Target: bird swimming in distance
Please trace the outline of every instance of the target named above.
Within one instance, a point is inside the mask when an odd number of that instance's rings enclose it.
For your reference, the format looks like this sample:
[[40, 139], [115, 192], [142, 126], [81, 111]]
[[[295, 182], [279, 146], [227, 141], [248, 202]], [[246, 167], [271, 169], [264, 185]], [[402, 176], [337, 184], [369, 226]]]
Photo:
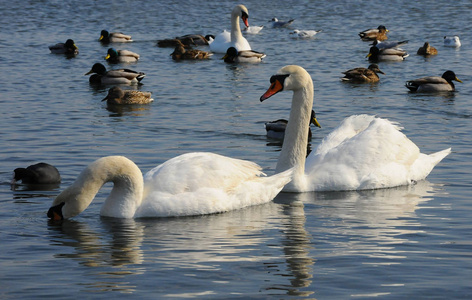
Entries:
[[99, 41], [104, 44], [113, 43], [120, 43], [133, 42], [130, 35], [127, 35], [120, 32], [112, 32], [110, 33], [106, 30], [102, 30], [100, 36]]
[[171, 55], [173, 60], [194, 60], [209, 59], [212, 54], [206, 51], [195, 49], [189, 49], [185, 47], [183, 43], [179, 40], [176, 41], [176, 46], [174, 50], [170, 55]]
[[289, 34], [293, 36], [295, 38], [308, 39], [312, 38], [317, 34], [323, 30], [300, 30], [296, 29], [289, 33]]
[[51, 53], [56, 54], [64, 54], [68, 56], [74, 56], [78, 54], [79, 54], [78, 47], [77, 47], [72, 39], [66, 39], [68, 40], [64, 43], [58, 43], [54, 45], [49, 46]]
[[107, 101], [107, 104], [112, 105], [137, 105], [148, 104], [155, 100], [151, 96], [151, 92], [145, 92], [133, 90], [124, 90], [117, 86], [110, 88], [107, 95], [102, 101]]
[[370, 83], [377, 82], [380, 80], [378, 74], [378, 73], [382, 74], [386, 74], [382, 71], [381, 71], [378, 65], [378, 64], [373, 63], [375, 64], [371, 64], [366, 68], [360, 67], [351, 69], [344, 72], [342, 73], [346, 75], [340, 79], [343, 81], [347, 81], [355, 83]]
[[275, 17], [268, 21], [270, 24], [271, 28], [280, 28], [289, 27], [295, 20], [296, 19], [291, 19], [287, 21], [280, 21]]
[[438, 53], [437, 49], [429, 44], [429, 42], [425, 42], [423, 46], [418, 49], [417, 54], [419, 55], [428, 56], [433, 55], [437, 55]]
[[140, 59], [140, 55], [134, 52], [127, 50], [117, 50], [113, 48], [109, 48], [106, 55], [105, 60], [106, 60], [111, 63], [125, 63], [136, 62]]
[[386, 34], [389, 32], [384, 25], [381, 25], [377, 27], [379, 28], [373, 29], [368, 29], [363, 31], [358, 34], [363, 41], [372, 41], [376, 40], [381, 41], [387, 40], [388, 38]]
[[107, 71], [105, 66], [100, 63], [95, 63], [90, 71], [84, 74], [87, 75], [92, 74], [89, 78], [89, 82], [92, 84], [102, 84], [106, 85], [125, 84], [135, 84], [140, 83], [142, 79], [146, 76], [144, 72], [139, 72], [129, 69], [115, 69]]
[[461, 45], [460, 38], [457, 36], [444, 36], [444, 46], [449, 47], [461, 47]]
[[407, 57], [410, 55], [405, 51], [399, 48], [378, 49], [376, 46], [372, 46], [369, 51], [369, 52], [366, 57], [370, 59], [369, 60], [373, 62], [386, 61], [402, 61]]
[[223, 57], [222, 59], [227, 63], [256, 63], [261, 62], [264, 57], [266, 57], [266, 54], [259, 52], [251, 50], [246, 50], [240, 51], [238, 52], [235, 47], [229, 47], [226, 53]]
[[455, 84], [451, 81], [463, 82], [459, 80], [454, 72], [450, 70], [444, 72], [441, 77], [437, 76], [432, 76], [424, 77], [412, 80], [406, 82], [405, 86], [412, 92], [421, 92], [425, 93], [438, 92], [450, 92], [455, 91]]
[[229, 47], [235, 47], [238, 51], [245, 50], [251, 50], [251, 46], [247, 40], [242, 34], [239, 21], [242, 20], [245, 26], [249, 28], [248, 18], [249, 20], [249, 13], [247, 8], [243, 5], [238, 5], [233, 8], [231, 15], [231, 33], [225, 30], [221, 33], [216, 36], [214, 40], [210, 44], [210, 50], [215, 53], [225, 53]]

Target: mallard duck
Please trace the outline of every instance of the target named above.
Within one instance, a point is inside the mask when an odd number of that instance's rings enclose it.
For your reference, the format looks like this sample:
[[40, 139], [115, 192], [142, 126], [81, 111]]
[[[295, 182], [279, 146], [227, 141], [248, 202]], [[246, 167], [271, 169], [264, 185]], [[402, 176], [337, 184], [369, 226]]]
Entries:
[[363, 31], [358, 34], [363, 41], [372, 41], [376, 40], [381, 41], [387, 40], [388, 38], [386, 34], [387, 32], [388, 34], [389, 30], [387, 30], [385, 26], [381, 25], [376, 29], [368, 29]]
[[271, 28], [278, 28], [287, 27], [291, 25], [295, 20], [296, 19], [291, 19], [287, 21], [280, 21], [275, 17], [268, 21], [270, 24]]
[[385, 61], [401, 61], [410, 55], [407, 52], [401, 49], [397, 48], [382, 49], [382, 50], [374, 46], [373, 45], [370, 49], [369, 54], [368, 53], [366, 57], [368, 57], [370, 61], [374, 62]]
[[424, 77], [413, 80], [407, 81], [405, 85], [410, 91], [415, 92], [436, 92], [455, 91], [455, 87], [452, 81], [457, 81], [462, 83], [462, 81], [457, 78], [456, 74], [452, 71], [448, 70], [448, 71], [444, 72], [441, 77], [437, 76], [432, 76]]
[[[275, 121], [266, 122], [265, 125], [266, 133], [267, 137], [275, 139], [283, 140], [284, 139], [285, 131], [288, 121], [285, 119], [279, 119]], [[314, 110], [313, 109], [311, 115], [310, 120], [310, 124], [312, 124], [316, 126], [317, 127], [321, 128], [321, 126], [317, 120], [316, 118], [316, 114]], [[308, 127], [308, 139], [311, 139], [312, 135], [312, 133], [310, 127]]]
[[104, 30], [102, 30], [100, 36], [99, 41], [105, 44], [110, 43], [119, 43], [130, 42], [134, 41], [132, 40], [130, 35], [126, 35], [120, 32], [113, 32], [109, 33], [108, 31]]
[[370, 64], [367, 69], [362, 67], [351, 69], [344, 72], [342, 73], [346, 75], [340, 80], [347, 81], [357, 83], [368, 83], [377, 82], [379, 81], [379, 77], [377, 73], [385, 74], [384, 72], [380, 70], [378, 65], [376, 64]]
[[312, 38], [318, 33], [322, 31], [323, 30], [300, 30], [296, 29], [289, 33], [289, 34], [293, 36], [295, 38], [307, 39]]
[[11, 184], [13, 185], [21, 180], [23, 184], [56, 184], [61, 182], [61, 177], [57, 168], [47, 163], [43, 162], [28, 166], [27, 168], [15, 168], [13, 178]]
[[177, 45], [175, 48], [173, 53], [171, 53], [172, 59], [177, 60], [191, 60], [208, 59], [211, 55], [210, 53], [205, 51], [194, 49], [186, 49], [183, 43], [179, 40], [177, 40]]
[[406, 40], [402, 41], [381, 41], [375, 40], [371, 45], [376, 47], [382, 50], [383, 49], [397, 48], [402, 45], [406, 44], [410, 41]]
[[458, 36], [454, 36], [448, 37], [450, 36], [444, 36], [444, 46], [451, 47], [460, 47], [461, 45], [461, 44], [460, 40]]
[[251, 50], [246, 50], [240, 51], [238, 52], [235, 47], [232, 47], [228, 48], [226, 53], [222, 58], [225, 62], [230, 63], [243, 63], [245, 62], [250, 63], [254, 63], [261, 62], [264, 57], [266, 57], [266, 54], [259, 52]]
[[131, 51], [127, 50], [117, 50], [113, 48], [109, 48], [106, 55], [105, 60], [106, 60], [111, 63], [124, 63], [135, 62], [139, 60], [140, 56], [140, 55]]
[[138, 83], [145, 77], [145, 73], [141, 72], [137, 72], [133, 70], [127, 69], [121, 69], [111, 70], [107, 71], [105, 66], [100, 63], [95, 63], [92, 68], [89, 72], [85, 73], [85, 75], [95, 73], [89, 77], [89, 82], [93, 84], [129, 84]]
[[249, 16], [248, 9], [243, 5], [238, 5], [233, 8], [231, 15], [231, 33], [225, 30], [221, 33], [216, 36], [214, 40], [210, 44], [210, 50], [215, 53], [225, 53], [229, 47], [235, 47], [238, 51], [245, 50], [251, 50], [251, 46], [244, 36], [242, 35], [240, 26], [239, 21], [241, 19], [246, 27], [250, 26], [249, 25], [248, 20]]
[[117, 86], [114, 87], [110, 88], [107, 95], [102, 101], [107, 101], [107, 104], [114, 105], [121, 105], [144, 104], [148, 104], [155, 100], [151, 98], [151, 92], [144, 92], [133, 90], [124, 90]]
[[313, 106], [314, 88], [313, 81], [309, 73], [300, 66], [290, 65], [280, 69], [270, 79], [270, 88], [260, 97], [260, 101], [264, 101], [282, 91], [293, 91], [290, 115], [286, 130], [283, 144], [275, 170], [276, 174], [283, 171], [293, 169], [292, 181], [285, 186], [283, 190], [293, 192], [359, 190], [385, 188], [413, 184], [417, 181], [425, 179], [437, 164], [451, 152], [450, 148], [429, 155], [421, 153], [419, 148], [404, 134], [400, 130], [400, 126], [394, 122], [374, 116], [364, 115], [354, 115], [347, 118], [335, 129], [321, 141], [317, 148], [306, 157], [309, 120]]
[[425, 42], [423, 46], [418, 49], [417, 54], [420, 55], [428, 56], [431, 55], [437, 55], [438, 53], [437, 49], [433, 47], [427, 42]]
[[214, 35], [208, 35], [204, 36], [197, 34], [191, 34], [187, 35], [176, 37], [172, 39], [168, 39], [158, 40], [157, 45], [160, 47], [176, 47], [177, 45], [177, 41], [179, 41], [187, 47], [188, 46], [202, 46], [209, 45], [210, 41], [214, 39]]
[[49, 46], [51, 53], [56, 54], [64, 54], [72, 56], [79, 54], [78, 47], [77, 47], [72, 39], [68, 39], [65, 43], [58, 43], [54, 45]]

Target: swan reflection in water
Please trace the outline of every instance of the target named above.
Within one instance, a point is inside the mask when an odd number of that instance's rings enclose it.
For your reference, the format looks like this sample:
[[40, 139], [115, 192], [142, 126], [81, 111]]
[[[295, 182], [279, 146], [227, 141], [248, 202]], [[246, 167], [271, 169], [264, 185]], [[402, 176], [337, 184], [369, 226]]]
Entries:
[[[244, 287], [256, 285], [259, 294], [309, 296], [323, 287], [312, 278], [326, 273], [326, 262], [353, 255], [378, 258], [378, 263], [389, 263], [390, 258], [403, 259], [406, 253], [395, 250], [395, 244], [405, 242], [420, 231], [415, 214], [418, 205], [430, 199], [434, 192], [434, 186], [425, 180], [415, 185], [390, 189], [355, 192], [315, 193], [281, 193], [273, 202], [226, 213], [196, 217], [131, 219], [98, 218], [98, 214], [93, 216], [50, 225], [51, 245], [57, 248], [56, 259], [71, 259], [86, 267], [87, 283], [80, 283], [85, 289], [103, 291], [114, 290], [131, 293], [144, 287], [153, 289], [156, 294], [168, 297], [190, 297], [208, 293], [214, 295], [229, 295], [233, 293], [243, 293], [235, 279]], [[320, 266], [314, 264], [318, 260], [325, 262]], [[150, 280], [140, 280], [142, 274]], [[351, 264], [362, 264], [355, 260]]]

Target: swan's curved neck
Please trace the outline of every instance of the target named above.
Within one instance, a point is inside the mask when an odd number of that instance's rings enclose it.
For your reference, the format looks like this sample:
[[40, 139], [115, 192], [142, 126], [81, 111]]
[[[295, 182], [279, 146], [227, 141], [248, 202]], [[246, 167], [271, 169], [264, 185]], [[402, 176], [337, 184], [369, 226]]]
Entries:
[[314, 94], [313, 87], [313, 83], [310, 79], [303, 88], [294, 90], [289, 120], [285, 131], [285, 135], [281, 152], [276, 167], [276, 174], [291, 168], [294, 168], [293, 178], [292, 183], [295, 184], [303, 177], [305, 169], [305, 164], [307, 148], [309, 121], [313, 104], [313, 98]]
[[240, 27], [240, 19], [239, 14], [233, 13], [232, 12], [231, 23], [231, 41], [235, 41], [239, 38], [242, 37], [242, 33]]
[[144, 186], [142, 173], [136, 165], [130, 160], [124, 157], [111, 156], [102, 158], [92, 163], [83, 171], [72, 185], [66, 189], [54, 200], [53, 205], [57, 205], [63, 202], [66, 203], [62, 209], [64, 218], [69, 218], [78, 214], [87, 208], [103, 185], [108, 182], [113, 182], [113, 187], [101, 210], [101, 215], [120, 218], [129, 218], [133, 217], [137, 207], [141, 204], [143, 196], [143, 188]]

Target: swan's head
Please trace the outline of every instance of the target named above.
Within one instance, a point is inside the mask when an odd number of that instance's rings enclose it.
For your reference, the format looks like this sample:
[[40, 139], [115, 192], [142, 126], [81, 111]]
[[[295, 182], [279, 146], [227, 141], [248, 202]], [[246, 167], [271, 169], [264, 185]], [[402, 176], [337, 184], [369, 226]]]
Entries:
[[308, 72], [303, 68], [299, 66], [295, 65], [287, 65], [279, 70], [279, 71], [269, 79], [271, 84], [269, 88], [260, 98], [261, 102], [269, 98], [277, 93], [281, 91], [288, 90], [295, 91], [306, 87], [312, 85], [312, 79]]
[[244, 23], [246, 27], [249, 27], [248, 20], [249, 16], [248, 9], [243, 5], [238, 5], [233, 9], [232, 14], [234, 16], [240, 17]]

